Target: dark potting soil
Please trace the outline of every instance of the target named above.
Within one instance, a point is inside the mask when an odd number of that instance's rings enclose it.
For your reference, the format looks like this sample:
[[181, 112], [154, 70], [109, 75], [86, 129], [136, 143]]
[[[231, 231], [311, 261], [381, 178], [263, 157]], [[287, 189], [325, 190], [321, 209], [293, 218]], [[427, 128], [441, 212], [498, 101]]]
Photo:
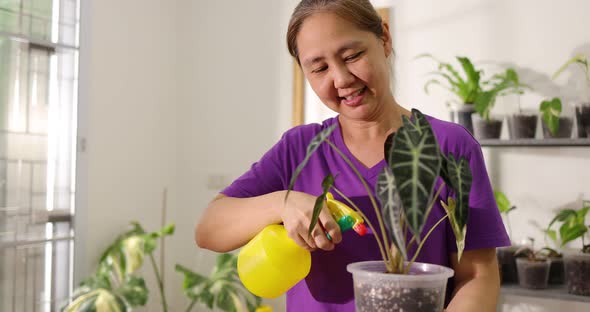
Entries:
[[578, 260], [573, 259], [568, 261], [567, 275], [567, 279], [568, 291], [570, 294], [586, 296], [590, 296], [590, 261]]
[[496, 139], [500, 138], [502, 126], [502, 120], [491, 120], [487, 121], [483, 120], [478, 120], [473, 125], [474, 129], [474, 133], [477, 139]]
[[562, 284], [565, 282], [565, 278], [564, 263], [562, 258], [551, 258], [551, 262], [549, 272], [549, 278], [548, 283], [554, 285]]
[[590, 137], [590, 103], [584, 104], [586, 105], [579, 106], [575, 108], [577, 124], [578, 132], [578, 137], [581, 138]]
[[510, 136], [512, 139], [533, 138], [535, 137], [536, 128], [537, 124], [537, 119], [538, 119], [536, 115], [514, 115], [510, 117], [509, 122]]
[[538, 289], [547, 288], [547, 280], [548, 268], [545, 262], [529, 262], [519, 267], [519, 282], [520, 286], [528, 288]]
[[497, 256], [500, 270], [501, 274], [501, 283], [503, 284], [518, 283], [518, 278], [517, 269], [514, 254], [514, 252], [519, 248], [512, 246], [508, 247], [497, 248]]
[[375, 287], [375, 284], [365, 284], [355, 285], [355, 303], [357, 312], [385, 312], [398, 311], [427, 312], [439, 312], [443, 310], [444, 303], [445, 289], [431, 288], [401, 288], [394, 283], [383, 283]]

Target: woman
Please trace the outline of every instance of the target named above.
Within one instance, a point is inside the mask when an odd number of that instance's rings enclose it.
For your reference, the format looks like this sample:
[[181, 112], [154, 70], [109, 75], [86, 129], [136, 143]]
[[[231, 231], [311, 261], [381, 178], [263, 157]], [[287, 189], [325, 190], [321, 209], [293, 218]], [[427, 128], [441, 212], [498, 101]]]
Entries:
[[[244, 174], [212, 200], [196, 228], [196, 241], [200, 247], [220, 252], [230, 251], [243, 246], [266, 225], [282, 222], [293, 241], [312, 251], [312, 268], [307, 278], [288, 291], [287, 311], [354, 311], [352, 276], [345, 269], [350, 262], [381, 259], [377, 244], [371, 235], [360, 237], [351, 232], [340, 233], [338, 226], [325, 209], [320, 216], [320, 222], [309, 237], [307, 231], [316, 196], [321, 193], [321, 180], [329, 173], [338, 173], [335, 186], [354, 200], [374, 224], [376, 220], [363, 188], [347, 165], [326, 143], [320, 146], [303, 171], [286, 203], [285, 192], [293, 171], [304, 158], [307, 145], [316, 133], [334, 124], [338, 125], [329, 139], [350, 157], [369, 185], [375, 185], [378, 173], [385, 166], [383, 145], [387, 136], [402, 125], [401, 115], [410, 116], [410, 112], [396, 102], [390, 89], [390, 58], [392, 54], [392, 42], [387, 23], [381, 20], [368, 0], [302, 0], [295, 10], [290, 21], [287, 37], [289, 51], [297, 60], [314, 91], [326, 106], [338, 113], [337, 117], [328, 119], [321, 124], [313, 124], [296, 127], [286, 132], [280, 141]], [[473, 176], [466, 246], [461, 263], [457, 263], [454, 237], [449, 224], [438, 227], [426, 243], [418, 261], [444, 265], [455, 269], [454, 279], [449, 284], [448, 311], [495, 311], [499, 288], [498, 270], [494, 247], [509, 245], [508, 239], [497, 209], [479, 145], [465, 129], [457, 125], [428, 117], [443, 152], [466, 157], [470, 164]], [[445, 211], [436, 204], [425, 227], [429, 228]], [[447, 198], [444, 190], [440, 198]], [[327, 240], [326, 233], [333, 239]]]

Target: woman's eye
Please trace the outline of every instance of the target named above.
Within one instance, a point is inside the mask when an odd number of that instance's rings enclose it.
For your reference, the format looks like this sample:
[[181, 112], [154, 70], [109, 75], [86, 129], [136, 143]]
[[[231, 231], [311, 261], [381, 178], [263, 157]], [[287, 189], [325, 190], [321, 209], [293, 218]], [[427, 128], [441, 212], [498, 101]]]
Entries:
[[351, 61], [356, 59], [362, 55], [363, 51], [359, 52], [358, 52], [345, 58], [345, 61]]
[[312, 73], [319, 73], [324, 71], [327, 70], [327, 66], [322, 66], [317, 68], [313, 70], [312, 69]]

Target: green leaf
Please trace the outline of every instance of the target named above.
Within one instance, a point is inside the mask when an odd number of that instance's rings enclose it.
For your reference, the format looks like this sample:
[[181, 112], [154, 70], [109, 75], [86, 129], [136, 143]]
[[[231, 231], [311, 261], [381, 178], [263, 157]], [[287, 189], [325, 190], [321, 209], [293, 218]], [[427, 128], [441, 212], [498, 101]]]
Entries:
[[237, 256], [230, 253], [218, 254], [216, 265], [213, 269], [211, 274], [207, 277], [192, 271], [181, 265], [176, 265], [176, 271], [184, 275], [183, 289], [189, 298], [207, 306], [210, 309], [218, 308], [224, 311], [235, 311], [240, 308], [242, 312], [247, 306], [249, 310], [259, 306], [261, 299], [247, 291], [240, 282], [237, 271]]
[[336, 127], [337, 123], [323, 130], [314, 137], [307, 147], [307, 151], [303, 161], [300, 163], [294, 172], [289, 184], [287, 193], [285, 197], [285, 201], [286, 201], [290, 191], [292, 190], [295, 183], [299, 175], [303, 169], [306, 165], [312, 155], [318, 148], [330, 135]]
[[546, 230], [545, 232], [550, 238], [553, 242], [557, 243], [557, 234], [555, 230]]
[[129, 237], [122, 241], [121, 248], [122, 254], [124, 258], [125, 268], [125, 274], [129, 275], [133, 273], [142, 266], [145, 253], [144, 250], [145, 243], [146, 241], [143, 236], [137, 235]]
[[545, 100], [541, 102], [540, 106], [540, 110], [542, 113], [542, 118], [552, 135], [556, 135], [559, 128], [559, 117], [561, 113], [562, 109], [562, 104], [560, 98], [554, 98], [550, 101]]
[[512, 206], [509, 200], [506, 195], [502, 192], [498, 191], [494, 191], [494, 195], [497, 206], [501, 214], [506, 214], [513, 209], [511, 209]]
[[124, 298], [127, 303], [132, 307], [143, 306], [147, 303], [149, 292], [146, 286], [143, 278], [135, 276], [128, 276], [126, 282], [120, 287], [116, 291], [117, 294]]
[[587, 59], [585, 55], [581, 53], [579, 53], [574, 56], [568, 60], [555, 72], [552, 78], [552, 79], [556, 79], [565, 69], [571, 65], [576, 63], [581, 65], [585, 72], [586, 76], [590, 77], [590, 64]]
[[176, 271], [180, 273], [184, 276], [182, 287], [186, 295], [192, 299], [197, 299], [201, 289], [208, 283], [208, 279], [204, 276], [198, 273], [194, 272], [187, 268], [179, 264], [175, 266]]
[[317, 197], [315, 202], [311, 220], [308, 230], [308, 235], [310, 236], [318, 221], [321, 210], [325, 207], [326, 196], [330, 188], [333, 186], [335, 178], [329, 173], [322, 181], [322, 190], [323, 190], [322, 194]]
[[396, 184], [402, 203], [409, 228], [419, 241], [419, 236], [427, 217], [426, 213], [441, 166], [441, 159], [438, 144], [429, 123], [421, 112], [413, 108], [412, 113], [415, 123], [411, 122], [407, 117], [403, 116], [404, 125], [394, 135], [392, 152], [386, 158], [395, 178]]
[[458, 228], [462, 233], [468, 221], [469, 205], [469, 200], [472, 181], [472, 176], [470, 166], [466, 159], [462, 157], [457, 161], [452, 154], [449, 154], [447, 158], [447, 163], [449, 176], [451, 183], [450, 187], [453, 189], [456, 195], [456, 208], [453, 215], [450, 216], [452, 221], [457, 224]]
[[449, 219], [450, 224], [454, 234], [458, 253], [458, 261], [460, 262], [465, 245], [466, 231], [466, 225], [461, 226], [458, 222], [458, 219], [455, 217], [457, 213], [456, 214], [457, 209], [456, 202], [452, 197], [447, 198], [447, 203], [441, 200], [441, 204], [443, 207]]
[[378, 177], [377, 186], [377, 196], [381, 204], [381, 212], [384, 224], [397, 249], [405, 260], [408, 260], [405, 242], [405, 237], [403, 229], [403, 212], [402, 203], [396, 188], [395, 179], [390, 168], [386, 166], [383, 168]]
[[[562, 242], [562, 246], [584, 235], [588, 230], [585, 225], [581, 224], [575, 224], [572, 226], [568, 226], [560, 228], [560, 234]], [[565, 223], [564, 226], [566, 225]]]

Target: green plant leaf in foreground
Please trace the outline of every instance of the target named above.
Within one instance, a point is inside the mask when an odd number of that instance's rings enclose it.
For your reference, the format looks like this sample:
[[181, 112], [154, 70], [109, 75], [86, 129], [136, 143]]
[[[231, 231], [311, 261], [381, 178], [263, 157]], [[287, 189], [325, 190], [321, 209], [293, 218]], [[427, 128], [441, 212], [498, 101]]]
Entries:
[[218, 256], [216, 265], [208, 277], [204, 276], [178, 264], [176, 266], [176, 271], [184, 275], [183, 285], [183, 289], [188, 297], [192, 299], [193, 303], [197, 302], [205, 305], [211, 309], [218, 308], [224, 311], [253, 311], [261, 304], [261, 299], [247, 291], [240, 282], [237, 271], [237, 256], [227, 253]]
[[285, 196], [285, 201], [286, 201], [290, 191], [293, 189], [295, 182], [303, 169], [306, 165], [313, 154], [318, 148], [330, 135], [336, 127], [337, 123], [323, 130], [314, 137], [307, 147], [307, 151], [303, 161], [298, 165], [291, 178], [286, 195]]
[[377, 196], [381, 204], [381, 212], [384, 223], [394, 244], [404, 260], [408, 260], [406, 248], [405, 236], [403, 230], [403, 212], [402, 203], [396, 188], [395, 180], [390, 168], [386, 166], [382, 170], [379, 175], [377, 185]]
[[310, 225], [308, 229], [308, 235], [310, 236], [318, 221], [321, 211], [325, 206], [326, 196], [331, 187], [333, 186], [335, 178], [330, 174], [323, 179], [322, 184], [322, 188], [323, 192], [317, 197], [315, 202]]
[[457, 249], [458, 255], [458, 261], [460, 262], [465, 245], [466, 230], [467, 230], [466, 223], [462, 226], [457, 222], [457, 218], [455, 217], [457, 208], [455, 200], [451, 197], [447, 198], [447, 203], [441, 200], [441, 204], [445, 210], [450, 221], [449, 221], [453, 230], [456, 240]]
[[447, 167], [447, 171], [449, 175], [449, 180], [451, 183], [450, 187], [455, 191], [456, 199], [456, 208], [453, 215], [449, 217], [451, 221], [456, 223], [460, 231], [464, 232], [468, 219], [469, 207], [469, 198], [472, 181], [472, 176], [470, 166], [466, 159], [462, 157], [458, 160], [451, 154], [449, 154], [446, 160]]
[[552, 135], [556, 135], [559, 128], [559, 119], [562, 109], [562, 104], [560, 98], [554, 98], [550, 101], [546, 100], [542, 101], [540, 105], [540, 110], [542, 113], [542, 118], [544, 122], [550, 131]]
[[409, 229], [419, 242], [420, 234], [427, 217], [427, 210], [429, 206], [436, 180], [439, 176], [441, 165], [441, 159], [438, 144], [431, 128], [424, 115], [413, 108], [412, 112], [414, 124], [407, 117], [403, 116], [404, 125], [400, 127], [394, 137], [390, 155], [386, 154], [386, 158], [395, 178], [396, 186], [399, 193]]

